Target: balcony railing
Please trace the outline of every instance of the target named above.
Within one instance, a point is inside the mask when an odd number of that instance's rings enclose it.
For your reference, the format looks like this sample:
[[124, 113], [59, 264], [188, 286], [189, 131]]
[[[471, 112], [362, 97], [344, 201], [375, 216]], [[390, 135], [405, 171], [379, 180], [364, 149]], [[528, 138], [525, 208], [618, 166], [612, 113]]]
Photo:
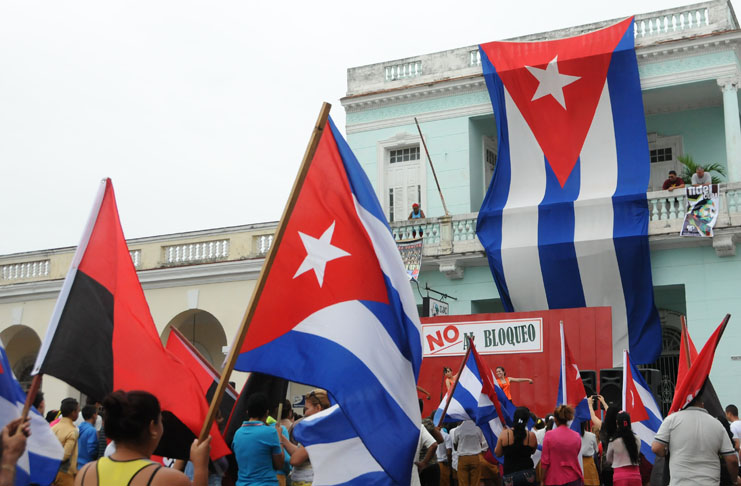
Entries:
[[[421, 237], [424, 243], [423, 252], [424, 256], [441, 256], [447, 254], [453, 254], [484, 251], [476, 235], [477, 212], [449, 217], [432, 217], [420, 220], [408, 220], [391, 223], [392, 234], [397, 241]], [[686, 202], [684, 191], [656, 191], [647, 193], [647, 201], [649, 213], [649, 237], [655, 237], [675, 234], [678, 239], [683, 220]], [[715, 228], [719, 230], [736, 226], [741, 227], [741, 182], [725, 183], [720, 185], [720, 206]]]
[[9, 281], [22, 280], [34, 278], [45, 277], [49, 276], [50, 263], [50, 259], [44, 260], [23, 262], [7, 264], [0, 266], [0, 280], [5, 281]]

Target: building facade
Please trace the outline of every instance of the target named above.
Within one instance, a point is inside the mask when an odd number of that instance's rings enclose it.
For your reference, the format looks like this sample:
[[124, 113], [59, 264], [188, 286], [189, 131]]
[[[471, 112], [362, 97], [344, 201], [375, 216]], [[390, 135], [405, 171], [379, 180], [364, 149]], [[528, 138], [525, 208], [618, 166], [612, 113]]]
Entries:
[[[741, 230], [741, 124], [738, 97], [741, 32], [730, 2], [719, 0], [636, 16], [636, 42], [651, 160], [651, 177], [648, 189], [649, 231], [655, 300], [663, 321], [663, 355], [654, 366], [663, 370], [662, 401], [671, 400], [679, 348], [679, 320], [684, 315], [697, 346], [701, 346], [726, 313], [741, 317], [741, 253], [736, 252]], [[344, 100], [347, 140], [373, 183], [398, 241], [422, 233], [424, 244], [420, 288], [427, 286], [456, 298], [449, 300], [451, 314], [472, 314], [504, 311], [481, 245], [476, 236], [476, 217], [497, 163], [497, 128], [475, 45], [348, 69], [347, 90]], [[172, 326], [181, 330], [218, 369], [242, 319], [277, 223], [266, 223], [128, 240], [129, 247], [157, 327], [164, 343]], [[0, 256], [0, 339], [7, 350], [14, 373], [26, 384], [64, 277], [72, 259], [74, 247]], [[685, 195], [660, 189], [669, 169], [682, 173], [679, 157], [688, 155], [701, 164], [719, 163], [727, 170], [721, 189], [721, 211], [713, 238], [679, 237]], [[741, 374], [741, 327], [734, 316], [719, 346], [711, 376], [723, 403], [740, 403], [741, 393], [736, 385]], [[597, 29], [615, 22], [608, 21], [513, 39], [533, 41], [564, 37]], [[52, 378], [45, 378], [44, 387], [50, 407], [77, 391]], [[450, 214], [446, 215], [414, 120], [418, 119]], [[413, 203], [420, 203], [428, 218], [411, 221], [406, 219]], [[244, 374], [234, 373], [238, 386], [244, 381]]]
[[[741, 220], [741, 130], [738, 101], [740, 28], [730, 2], [719, 0], [635, 16], [635, 40], [643, 97], [651, 164], [648, 192], [649, 232], [655, 300], [661, 315], [664, 341], [662, 358], [651, 366], [662, 369], [662, 401], [669, 402], [673, 393], [680, 334], [680, 316], [685, 315], [692, 336], [699, 348], [727, 313], [740, 313], [741, 261], [736, 249]], [[347, 94], [341, 101], [347, 113], [346, 128], [348, 142], [371, 179], [397, 239], [402, 240], [422, 233], [424, 243], [422, 269], [418, 282], [456, 298], [449, 301], [451, 315], [504, 311], [483, 250], [476, 236], [477, 214], [497, 165], [497, 127], [481, 68], [478, 49], [476, 45], [348, 69]], [[690, 156], [698, 164], [718, 163], [727, 171], [721, 186], [720, 215], [713, 238], [679, 237], [683, 217], [684, 191], [662, 191], [662, 185], [670, 169], [682, 174], [681, 156]], [[741, 402], [741, 395], [735, 385], [741, 375], [741, 328], [732, 320], [719, 347], [711, 376], [723, 402]], [[537, 41], [573, 36], [610, 25], [620, 19], [510, 39], [514, 41]], [[445, 213], [415, 120], [419, 122], [450, 215]], [[407, 220], [412, 204], [419, 203], [428, 217], [423, 220]]]

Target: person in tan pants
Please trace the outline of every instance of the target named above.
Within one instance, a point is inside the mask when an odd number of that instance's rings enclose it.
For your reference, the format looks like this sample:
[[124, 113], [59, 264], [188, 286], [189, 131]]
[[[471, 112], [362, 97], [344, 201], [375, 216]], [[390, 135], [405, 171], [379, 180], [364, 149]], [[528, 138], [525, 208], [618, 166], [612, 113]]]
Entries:
[[480, 463], [481, 459], [480, 453], [486, 448], [486, 442], [482, 432], [472, 421], [468, 420], [462, 423], [459, 427], [455, 429], [453, 444], [459, 454], [458, 461], [458, 480], [459, 486], [479, 486], [481, 475]]

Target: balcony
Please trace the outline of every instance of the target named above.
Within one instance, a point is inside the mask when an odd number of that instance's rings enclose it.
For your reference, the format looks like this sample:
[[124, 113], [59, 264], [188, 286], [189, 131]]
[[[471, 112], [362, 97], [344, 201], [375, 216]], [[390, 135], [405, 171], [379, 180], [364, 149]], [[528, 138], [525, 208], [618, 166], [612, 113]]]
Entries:
[[[738, 233], [741, 238], [741, 182], [720, 184], [720, 212], [715, 227], [715, 236], [711, 238], [680, 237], [679, 234], [684, 217], [685, 198], [684, 191], [656, 191], [647, 193], [649, 216], [649, 242], [653, 251], [688, 246], [712, 245], [719, 257], [735, 255], [734, 235]], [[478, 212], [444, 217], [432, 217], [420, 220], [399, 221], [391, 223], [392, 234], [397, 241], [411, 239], [421, 235], [423, 240], [423, 254], [427, 261], [423, 261], [424, 266], [438, 264], [441, 271], [452, 278], [462, 278], [463, 267], [486, 264], [483, 247], [476, 236], [476, 227]]]

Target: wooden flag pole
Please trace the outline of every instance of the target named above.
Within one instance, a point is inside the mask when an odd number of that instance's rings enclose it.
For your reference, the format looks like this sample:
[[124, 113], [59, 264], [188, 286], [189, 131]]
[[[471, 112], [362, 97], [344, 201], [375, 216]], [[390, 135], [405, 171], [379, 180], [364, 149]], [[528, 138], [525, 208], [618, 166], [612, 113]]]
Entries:
[[468, 348], [460, 366], [459, 371], [449, 391], [446, 403], [441, 416], [437, 425], [438, 428], [441, 427], [445, 417], [453, 395], [455, 389], [459, 381], [460, 376], [465, 366], [470, 354], [472, 346], [473, 338], [464, 335], [468, 343]]
[[13, 431], [13, 436], [20, 431], [23, 423], [25, 422], [28, 416], [31, 407], [40, 388], [43, 374], [39, 373], [33, 377], [31, 385], [27, 394], [26, 400], [22, 412], [21, 417], [21, 421], [15, 431]]
[[414, 120], [419, 132], [421, 140], [427, 156], [437, 187], [441, 200], [445, 214], [445, 216], [449, 216], [449, 214], [444, 198], [435, 170], [433, 163], [430, 157], [428, 149], [423, 135], [420, 126], [416, 117], [414, 117]]
[[688, 371], [691, 366], [691, 359], [689, 345], [689, 336], [685, 316], [681, 315], [680, 317], [682, 332], [684, 335], [684, 346], [685, 356], [687, 363]]
[[214, 421], [216, 411], [219, 407], [227, 384], [241, 350], [242, 345], [259, 300], [262, 293], [270, 270], [283, 237], [288, 219], [294, 208], [321, 137], [326, 127], [331, 105], [325, 102], [322, 106], [292, 189], [265, 260], [235, 339], [231, 346], [220, 380], [211, 402], [206, 419], [201, 430], [199, 441], [206, 439]]

